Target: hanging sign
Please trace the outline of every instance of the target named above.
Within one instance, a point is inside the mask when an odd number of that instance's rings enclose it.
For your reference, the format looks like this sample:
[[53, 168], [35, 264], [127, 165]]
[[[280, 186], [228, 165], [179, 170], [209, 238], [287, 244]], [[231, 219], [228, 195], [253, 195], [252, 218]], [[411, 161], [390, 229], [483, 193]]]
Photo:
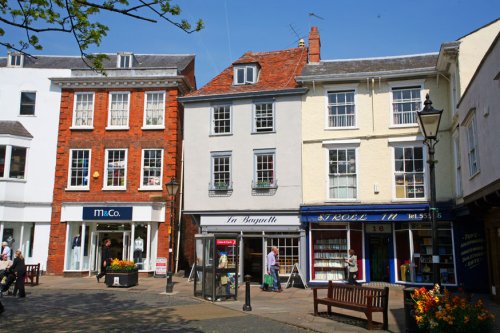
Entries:
[[216, 241], [216, 245], [225, 245], [232, 246], [236, 245], [236, 240], [232, 239], [217, 239]]

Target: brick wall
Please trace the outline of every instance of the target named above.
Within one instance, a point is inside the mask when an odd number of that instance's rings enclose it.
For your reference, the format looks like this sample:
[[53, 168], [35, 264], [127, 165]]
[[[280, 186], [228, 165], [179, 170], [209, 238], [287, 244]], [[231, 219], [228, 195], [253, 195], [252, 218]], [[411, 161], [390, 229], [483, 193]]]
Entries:
[[[181, 138], [178, 102], [177, 101], [178, 91], [174, 88], [165, 89], [167, 93], [165, 119], [165, 130], [142, 130], [143, 122], [144, 92], [151, 89], [122, 89], [71, 90], [63, 89], [61, 101], [53, 206], [49, 247], [48, 265], [47, 270], [49, 274], [63, 274], [64, 254], [66, 239], [66, 223], [61, 223], [61, 204], [66, 202], [151, 202], [156, 200], [167, 201], [166, 189], [162, 185], [162, 192], [154, 191], [137, 191], [140, 186], [141, 156], [142, 148], [160, 148], [164, 150], [164, 164], [162, 184], [167, 183], [172, 176], [179, 177]], [[107, 148], [128, 148], [126, 191], [102, 191], [103, 181], [105, 174], [105, 152]], [[66, 191], [68, 179], [69, 150], [76, 148], [91, 149], [90, 186], [89, 191]], [[112, 91], [130, 91], [129, 130], [107, 130], [109, 94]], [[74, 98], [74, 94], [79, 91], [95, 92], [93, 130], [71, 130]], [[170, 219], [170, 210], [166, 209], [165, 223], [159, 225], [158, 257], [168, 257], [168, 226]], [[96, 171], [100, 176], [96, 178], [91, 177]]]

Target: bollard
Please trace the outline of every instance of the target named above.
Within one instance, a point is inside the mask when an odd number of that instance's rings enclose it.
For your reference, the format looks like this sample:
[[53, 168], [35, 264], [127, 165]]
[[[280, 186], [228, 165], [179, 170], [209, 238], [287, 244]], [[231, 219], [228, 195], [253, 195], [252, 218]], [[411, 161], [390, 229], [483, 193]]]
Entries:
[[404, 302], [405, 320], [405, 333], [417, 333], [418, 331], [418, 327], [416, 323], [414, 309], [415, 304], [413, 300], [410, 295], [414, 292], [415, 288], [409, 287], [403, 289]]
[[250, 302], [250, 284], [251, 276], [249, 275], [245, 275], [244, 278], [246, 286], [245, 291], [245, 303], [243, 307], [243, 311], [252, 311], [252, 308]]

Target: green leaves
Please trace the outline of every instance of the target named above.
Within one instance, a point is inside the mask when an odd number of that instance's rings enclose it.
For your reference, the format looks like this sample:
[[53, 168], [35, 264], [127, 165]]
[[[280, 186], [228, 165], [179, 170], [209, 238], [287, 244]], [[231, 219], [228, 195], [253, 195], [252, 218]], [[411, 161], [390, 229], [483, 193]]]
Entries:
[[6, 38], [5, 30], [0, 27], [0, 45], [29, 55], [29, 49], [41, 50], [40, 34], [51, 32], [66, 33], [72, 35], [84, 59], [89, 67], [101, 72], [103, 69], [102, 60], [107, 56], [103, 55], [90, 55], [86, 53], [89, 48], [100, 45], [110, 29], [106, 23], [98, 20], [104, 16], [98, 15], [104, 12], [131, 17], [136, 20], [158, 23], [157, 19], [162, 19], [188, 33], [199, 31], [205, 26], [201, 19], [196, 22], [196, 26], [192, 28], [191, 23], [184, 19], [176, 21], [171, 18], [181, 15], [181, 8], [176, 4], [172, 4], [172, 0], [152, 0], [147, 2], [143, 0], [107, 0], [103, 1], [69, 0], [20, 0], [14, 1], [0, 0], [0, 22], [16, 29], [24, 30], [25, 39], [15, 43]]

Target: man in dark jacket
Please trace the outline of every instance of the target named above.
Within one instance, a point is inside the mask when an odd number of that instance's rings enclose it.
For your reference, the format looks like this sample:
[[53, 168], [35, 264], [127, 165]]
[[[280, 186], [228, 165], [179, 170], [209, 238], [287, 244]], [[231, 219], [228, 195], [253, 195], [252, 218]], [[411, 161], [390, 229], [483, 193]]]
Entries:
[[106, 267], [110, 265], [111, 263], [111, 256], [110, 252], [111, 240], [109, 239], [105, 239], [104, 242], [104, 246], [102, 247], [101, 256], [101, 269], [100, 273], [96, 276], [97, 282], [99, 283], [100, 278], [106, 275]]

